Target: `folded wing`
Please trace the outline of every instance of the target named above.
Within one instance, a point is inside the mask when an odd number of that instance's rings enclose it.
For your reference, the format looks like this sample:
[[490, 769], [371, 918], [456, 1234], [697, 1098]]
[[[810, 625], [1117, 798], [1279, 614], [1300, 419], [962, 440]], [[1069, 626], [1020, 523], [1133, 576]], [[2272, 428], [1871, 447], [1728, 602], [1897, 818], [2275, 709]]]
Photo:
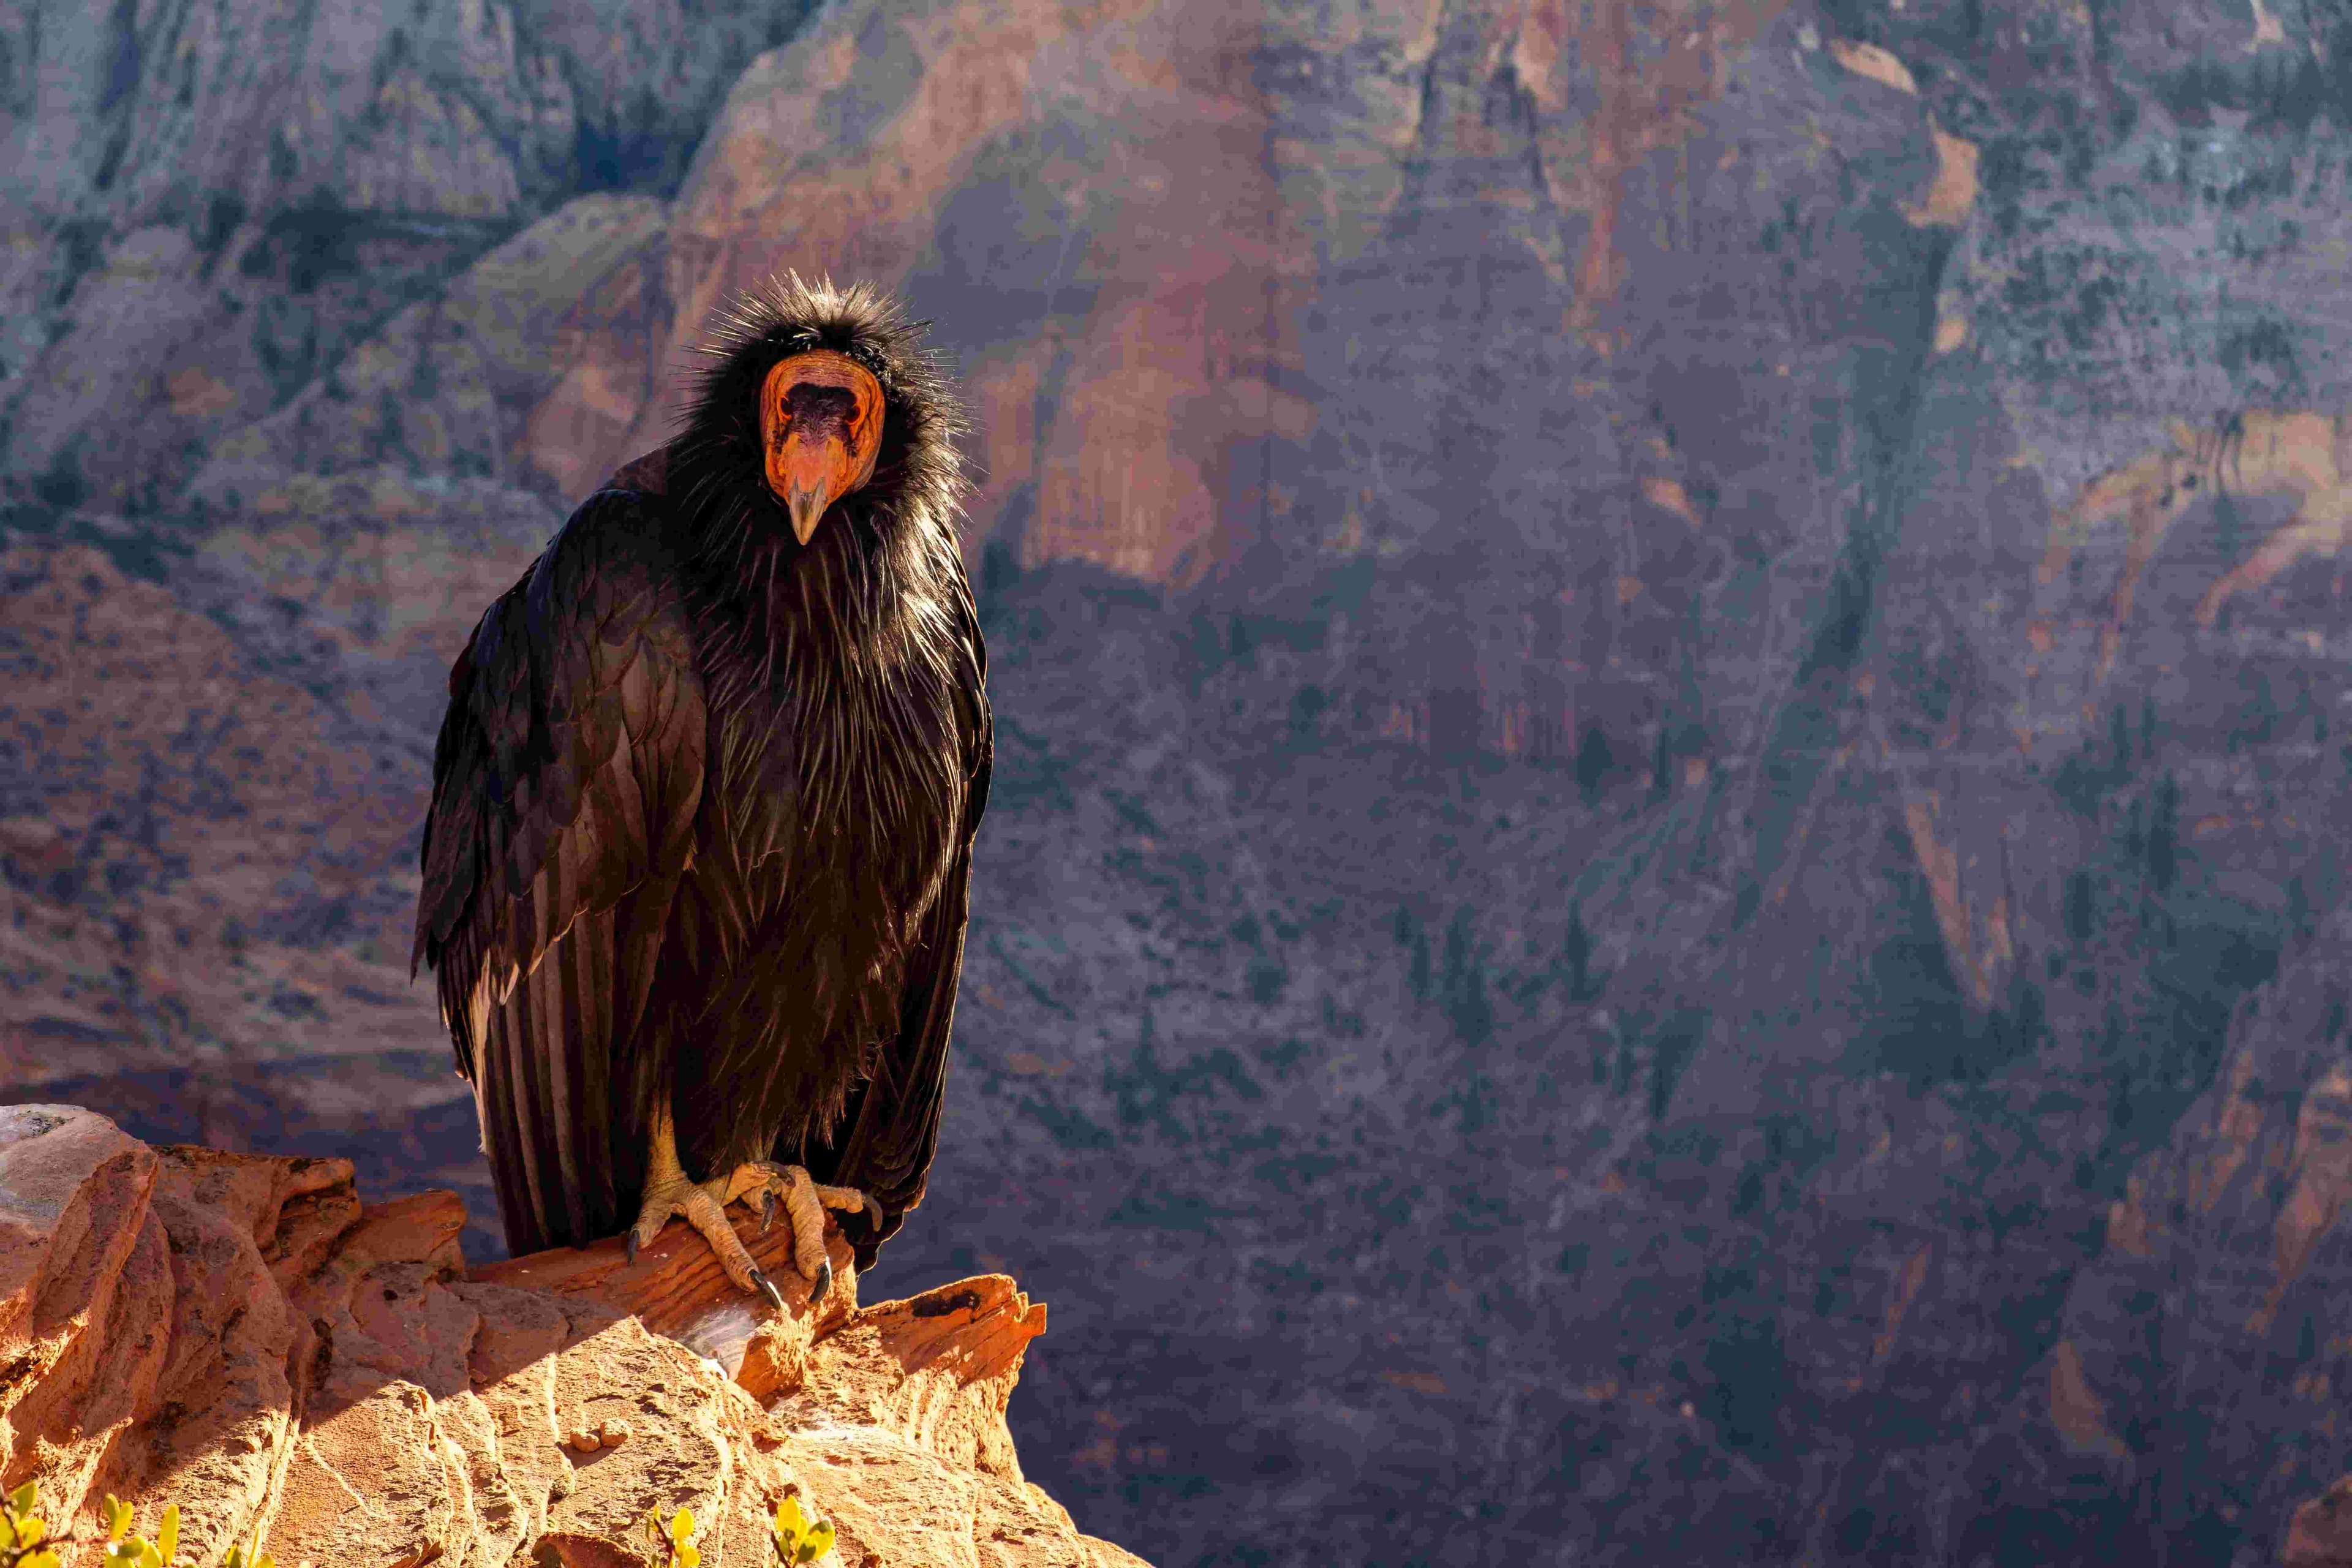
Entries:
[[525, 578], [490, 607], [450, 672], [450, 704], [436, 744], [413, 963], [432, 966], [460, 1071], [473, 1080], [510, 1251], [581, 1243], [624, 1228], [642, 1183], [647, 1118], [660, 1068], [659, 1010], [649, 1005], [674, 892], [691, 858], [692, 826], [705, 784], [706, 706], [673, 566], [661, 542], [659, 500], [607, 489], [584, 502]]

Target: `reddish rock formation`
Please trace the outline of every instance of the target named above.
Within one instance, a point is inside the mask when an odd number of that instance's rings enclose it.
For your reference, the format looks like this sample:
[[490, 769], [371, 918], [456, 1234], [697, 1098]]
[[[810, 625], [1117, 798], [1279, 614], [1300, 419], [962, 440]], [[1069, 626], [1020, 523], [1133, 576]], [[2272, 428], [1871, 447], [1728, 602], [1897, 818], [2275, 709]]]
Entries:
[[2292, 1517], [2282, 1568], [2345, 1568], [2352, 1563], [2352, 1476], [2347, 1476], [2321, 1496], [2302, 1505]]
[[837, 1524], [843, 1564], [1119, 1566], [1139, 1559], [1076, 1531], [1066, 1511], [1024, 1478], [1003, 1413], [1026, 1348], [1046, 1320], [1003, 1275], [968, 1279], [904, 1301], [859, 1308], [847, 1244], [830, 1235], [836, 1287], [815, 1310], [790, 1267], [785, 1232], [743, 1234], [785, 1289], [792, 1310], [766, 1321], [726, 1285], [705, 1247], [676, 1226], [630, 1265], [616, 1244], [513, 1259], [469, 1277], [455, 1247], [464, 1208], [446, 1192], [363, 1206], [346, 1161], [269, 1159], [184, 1146], [150, 1148], [88, 1110], [39, 1105], [0, 1108], [0, 1478], [38, 1480], [52, 1524], [91, 1539], [105, 1493], [125, 1496], [150, 1530], [167, 1504], [180, 1507], [184, 1563], [216, 1563], [232, 1542], [255, 1539], [286, 1563], [633, 1563], [646, 1510], [692, 1510], [706, 1563], [763, 1564], [767, 1517], [788, 1492]]

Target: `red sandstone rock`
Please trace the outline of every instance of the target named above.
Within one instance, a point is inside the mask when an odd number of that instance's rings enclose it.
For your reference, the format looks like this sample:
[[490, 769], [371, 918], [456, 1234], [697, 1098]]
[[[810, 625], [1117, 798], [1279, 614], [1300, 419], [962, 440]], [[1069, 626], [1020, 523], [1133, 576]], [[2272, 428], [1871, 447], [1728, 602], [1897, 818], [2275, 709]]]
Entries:
[[2332, 1486], [2326, 1493], [2303, 1504], [2293, 1514], [2283, 1558], [2284, 1568], [2352, 1568], [2352, 1476], [2347, 1476]]
[[255, 1540], [286, 1563], [542, 1563], [603, 1568], [642, 1563], [644, 1515], [690, 1508], [706, 1563], [765, 1563], [766, 1519], [787, 1492], [837, 1523], [842, 1563], [1113, 1568], [1139, 1560], [1076, 1531], [1066, 1510], [1023, 1478], [1003, 1413], [1026, 1347], [1046, 1317], [1001, 1275], [962, 1280], [908, 1300], [859, 1308], [846, 1243], [830, 1235], [836, 1283], [814, 1312], [781, 1229], [763, 1237], [748, 1215], [738, 1226], [788, 1298], [782, 1319], [738, 1299], [698, 1239], [675, 1226], [631, 1265], [617, 1242], [509, 1260], [468, 1278], [457, 1246], [463, 1205], [444, 1192], [362, 1206], [347, 1161], [251, 1157], [188, 1147], [150, 1149], [95, 1114], [69, 1106], [0, 1108], [0, 1480], [38, 1479], [50, 1520], [91, 1536], [105, 1492], [126, 1496], [149, 1531], [168, 1503], [181, 1508], [184, 1563], [215, 1564], [232, 1542]]

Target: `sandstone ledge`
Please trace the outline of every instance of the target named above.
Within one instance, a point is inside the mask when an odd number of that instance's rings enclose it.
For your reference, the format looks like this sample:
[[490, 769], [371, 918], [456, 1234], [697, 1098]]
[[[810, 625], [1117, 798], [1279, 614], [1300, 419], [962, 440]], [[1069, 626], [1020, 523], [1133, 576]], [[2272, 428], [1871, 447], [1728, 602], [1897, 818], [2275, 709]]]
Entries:
[[[784, 1238], [737, 1221], [790, 1303], [772, 1322], [738, 1298], [698, 1240], [675, 1225], [632, 1267], [616, 1244], [534, 1255], [467, 1274], [456, 1245], [464, 1208], [443, 1192], [363, 1206], [348, 1162], [245, 1156], [185, 1146], [151, 1148], [79, 1107], [0, 1107], [0, 1483], [38, 1479], [51, 1523], [89, 1542], [105, 1492], [132, 1500], [147, 1531], [169, 1502], [182, 1509], [184, 1563], [206, 1568], [254, 1533], [285, 1566], [638, 1563], [634, 1524], [649, 1509], [692, 1509], [706, 1564], [766, 1563], [765, 1517], [788, 1491], [838, 1525], [838, 1562], [851, 1568], [1117, 1568], [1140, 1560], [1076, 1531], [1066, 1510], [1023, 1477], [1003, 1413], [1025, 1352], [1046, 1318], [1002, 1275], [965, 1279], [905, 1300], [860, 1308], [847, 1246], [829, 1234], [836, 1286], [816, 1311], [785, 1258]], [[576, 1437], [599, 1430], [625, 1437], [589, 1447]], [[98, 1561], [84, 1545], [67, 1563]]]

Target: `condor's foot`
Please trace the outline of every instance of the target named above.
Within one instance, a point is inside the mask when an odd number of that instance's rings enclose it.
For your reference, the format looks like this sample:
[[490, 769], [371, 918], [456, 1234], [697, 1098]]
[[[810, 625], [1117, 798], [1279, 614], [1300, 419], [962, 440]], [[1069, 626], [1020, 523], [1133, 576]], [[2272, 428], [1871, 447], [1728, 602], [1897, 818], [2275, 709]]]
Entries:
[[649, 1173], [638, 1218], [625, 1236], [625, 1252], [633, 1264], [640, 1248], [651, 1242], [673, 1215], [684, 1218], [708, 1240], [729, 1279], [740, 1290], [761, 1292], [781, 1313], [786, 1307], [781, 1292], [759, 1267], [723, 1214], [729, 1196], [729, 1181], [692, 1182], [677, 1170]]
[[877, 1230], [884, 1219], [878, 1204], [869, 1195], [856, 1189], [816, 1184], [803, 1167], [759, 1160], [740, 1164], [729, 1181], [727, 1201], [758, 1193], [763, 1234], [773, 1224], [780, 1198], [792, 1230], [795, 1265], [811, 1282], [811, 1305], [825, 1298], [833, 1279], [832, 1265], [824, 1244], [824, 1209], [865, 1212]]
[[625, 1250], [633, 1263], [640, 1247], [650, 1243], [673, 1214], [688, 1220], [710, 1245], [727, 1276], [740, 1289], [762, 1293], [780, 1312], [786, 1309], [782, 1293], [765, 1275], [724, 1215], [727, 1203], [759, 1194], [763, 1233], [772, 1225], [780, 1195], [793, 1227], [795, 1264], [812, 1282], [811, 1303], [821, 1301], [830, 1288], [833, 1271], [823, 1243], [824, 1208], [866, 1211], [877, 1229], [883, 1217], [873, 1198], [854, 1189], [817, 1184], [802, 1167], [761, 1161], [741, 1163], [728, 1176], [697, 1184], [686, 1176], [676, 1155], [674, 1126], [666, 1113], [658, 1115], [648, 1152], [647, 1175], [639, 1215], [626, 1236]]

